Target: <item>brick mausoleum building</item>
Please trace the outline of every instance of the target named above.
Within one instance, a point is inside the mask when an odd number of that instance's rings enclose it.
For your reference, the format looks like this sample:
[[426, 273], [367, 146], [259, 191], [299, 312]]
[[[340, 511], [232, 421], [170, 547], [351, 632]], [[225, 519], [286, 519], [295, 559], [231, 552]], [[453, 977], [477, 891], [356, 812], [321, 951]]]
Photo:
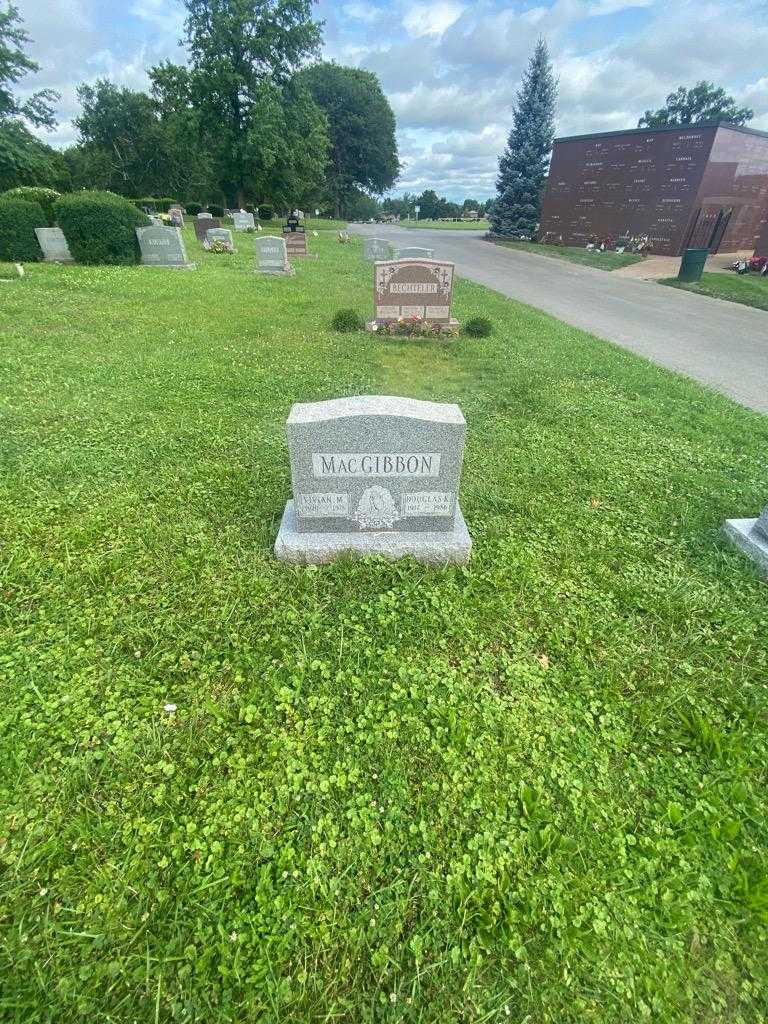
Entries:
[[768, 250], [768, 133], [722, 124], [716, 125], [630, 130], [556, 139], [542, 211], [539, 237], [543, 240], [576, 246], [609, 237], [648, 235], [650, 252], [678, 256], [686, 247], [709, 247], [711, 251]]

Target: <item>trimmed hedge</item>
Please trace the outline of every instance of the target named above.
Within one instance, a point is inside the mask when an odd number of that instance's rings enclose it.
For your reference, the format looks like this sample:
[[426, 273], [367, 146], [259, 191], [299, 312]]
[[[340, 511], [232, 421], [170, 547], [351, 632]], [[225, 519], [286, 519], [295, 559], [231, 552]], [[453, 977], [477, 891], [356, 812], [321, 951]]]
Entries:
[[185, 209], [188, 215], [192, 216], [196, 216], [203, 208], [201, 204], [196, 202], [185, 203]]
[[207, 209], [212, 215], [214, 217], [220, 218], [224, 216], [224, 207], [218, 204], [208, 204]]
[[108, 191], [83, 191], [62, 196], [55, 206], [56, 218], [64, 234], [73, 257], [77, 263], [94, 265], [103, 264], [127, 265], [139, 263], [139, 251], [135, 228], [149, 225], [151, 220], [127, 199]]
[[155, 203], [156, 209], [160, 212], [167, 213], [172, 205], [181, 205], [178, 200], [171, 198], [165, 197], [156, 200]]
[[35, 186], [20, 186], [5, 192], [0, 199], [12, 198], [19, 199], [38, 204], [42, 209], [47, 220], [47, 226], [55, 225], [54, 206], [62, 194], [53, 189]]
[[275, 216], [273, 207], [268, 204], [263, 204], [257, 208], [259, 218], [265, 220], [272, 220]]
[[35, 262], [43, 257], [35, 232], [35, 227], [47, 227], [47, 219], [40, 204], [22, 199], [2, 197], [0, 199], [0, 262]]

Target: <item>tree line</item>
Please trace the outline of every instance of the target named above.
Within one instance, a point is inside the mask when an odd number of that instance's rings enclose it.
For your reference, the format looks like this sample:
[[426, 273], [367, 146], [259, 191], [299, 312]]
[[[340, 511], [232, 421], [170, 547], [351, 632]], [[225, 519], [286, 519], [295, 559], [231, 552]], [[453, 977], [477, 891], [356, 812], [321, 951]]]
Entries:
[[123, 89], [104, 79], [77, 88], [81, 111], [75, 122], [79, 142], [59, 153], [36, 139], [25, 125], [53, 128], [56, 94], [46, 89], [22, 104], [13, 99], [12, 86], [25, 74], [40, 69], [23, 51], [29, 41], [15, 6], [0, 12], [0, 189], [22, 184], [44, 185], [63, 191], [84, 188], [107, 189], [132, 198], [160, 196], [241, 206], [268, 202], [278, 206], [320, 204], [341, 215], [358, 200], [389, 190], [399, 174], [394, 115], [374, 73], [318, 60], [322, 26], [311, 19], [311, 0], [184, 0], [186, 65], [163, 62], [148, 70], [149, 91]]

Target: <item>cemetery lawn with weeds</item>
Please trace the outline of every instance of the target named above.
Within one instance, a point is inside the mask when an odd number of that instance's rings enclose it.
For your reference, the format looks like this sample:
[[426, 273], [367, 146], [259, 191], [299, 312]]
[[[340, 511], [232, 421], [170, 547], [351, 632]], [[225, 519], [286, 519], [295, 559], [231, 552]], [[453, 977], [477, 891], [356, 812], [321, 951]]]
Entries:
[[495, 244], [548, 257], [562, 259], [582, 265], [589, 266], [608, 271], [616, 270], [642, 261], [643, 257], [635, 253], [618, 253], [614, 251], [589, 251], [582, 247], [570, 247], [536, 243], [527, 241], [511, 240], [494, 240]]
[[[370, 316], [373, 275], [357, 241], [342, 247], [328, 234], [308, 242], [318, 259], [296, 260], [292, 279], [255, 275], [252, 235], [236, 234], [237, 256], [205, 254], [188, 228], [185, 242], [198, 270], [34, 265], [0, 296], [0, 1020], [17, 1024], [176, 1022], [223, 1024], [348, 1021], [352, 1024], [719, 1022], [762, 1024], [768, 1015], [767, 744], [768, 612], [765, 584], [718, 532], [725, 517], [756, 515], [767, 499], [768, 420], [621, 350], [472, 283], [459, 281], [453, 309], [460, 321], [487, 315], [492, 336], [439, 343], [331, 331], [332, 311], [348, 306]], [[443, 570], [372, 560], [301, 569], [276, 562], [271, 550], [290, 487], [284, 425], [292, 402], [378, 392], [460, 404], [469, 426], [461, 502], [475, 544], [470, 566]]]
[[698, 283], [686, 283], [673, 278], [663, 279], [658, 283], [691, 291], [708, 296], [755, 307], [768, 311], [768, 278], [755, 274], [738, 275], [734, 272], [705, 272]]

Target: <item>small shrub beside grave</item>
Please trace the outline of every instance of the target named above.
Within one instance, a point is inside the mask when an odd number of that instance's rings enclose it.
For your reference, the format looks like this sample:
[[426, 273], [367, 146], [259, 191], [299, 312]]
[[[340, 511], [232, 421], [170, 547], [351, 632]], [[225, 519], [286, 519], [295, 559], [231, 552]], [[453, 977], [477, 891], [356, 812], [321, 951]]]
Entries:
[[17, 262], [33, 262], [41, 259], [41, 250], [35, 232], [36, 228], [45, 227], [47, 223], [43, 210], [39, 204], [21, 199], [1, 197], [0, 202], [0, 261]]
[[48, 222], [47, 226], [53, 226], [55, 222], [54, 208], [55, 202], [60, 198], [61, 193], [53, 189], [35, 186], [20, 186], [4, 193], [0, 199], [19, 199], [38, 204], [42, 209]]
[[208, 204], [207, 209], [212, 215], [214, 217], [220, 218], [224, 216], [224, 207], [218, 204]]
[[108, 191], [89, 191], [64, 195], [57, 203], [55, 209], [56, 217], [63, 231], [73, 257], [77, 263], [94, 265], [103, 264], [127, 265], [139, 262], [139, 252], [135, 229], [151, 224], [149, 218], [126, 199]]
[[185, 203], [185, 208], [188, 215], [192, 216], [196, 216], [202, 209], [202, 204], [195, 202]]
[[334, 330], [341, 333], [349, 333], [363, 330], [365, 325], [362, 317], [353, 309], [346, 308], [337, 311], [332, 320], [331, 325]]
[[167, 197], [163, 197], [154, 201], [154, 204], [157, 210], [166, 214], [172, 206], [178, 205], [178, 200]]
[[493, 331], [493, 326], [492, 322], [488, 317], [478, 316], [467, 320], [463, 329], [464, 333], [471, 337], [482, 338], [490, 336]]

